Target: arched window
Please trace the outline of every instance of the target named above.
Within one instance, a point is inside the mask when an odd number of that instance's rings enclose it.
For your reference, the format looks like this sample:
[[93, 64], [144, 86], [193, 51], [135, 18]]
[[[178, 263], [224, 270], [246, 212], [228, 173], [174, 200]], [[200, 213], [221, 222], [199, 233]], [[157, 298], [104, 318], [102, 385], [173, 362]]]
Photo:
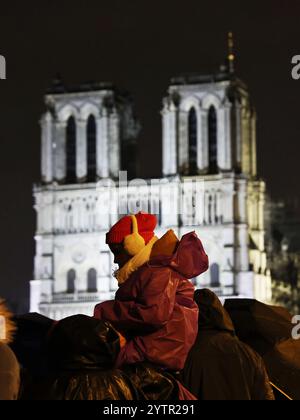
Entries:
[[213, 105], [209, 108], [208, 117], [208, 131], [209, 153], [209, 172], [212, 173], [216, 173], [218, 172], [217, 151], [217, 118], [216, 111]]
[[217, 288], [215, 287], [220, 287], [220, 279], [219, 266], [217, 263], [213, 263], [210, 267], [211, 286], [212, 287]]
[[74, 117], [70, 117], [68, 120], [66, 130], [66, 179], [67, 183], [72, 183], [76, 182], [76, 125]]
[[193, 175], [197, 174], [197, 118], [196, 111], [194, 107], [192, 107], [189, 112], [188, 119], [188, 133], [189, 155], [189, 175]]
[[88, 292], [97, 292], [97, 274], [96, 270], [92, 268], [88, 272], [88, 276], [87, 280], [88, 280], [87, 288]]
[[70, 269], [67, 274], [67, 293], [74, 293], [75, 291], [75, 285], [76, 273], [74, 269]]
[[87, 171], [88, 169], [87, 180], [90, 182], [94, 182], [96, 179], [96, 123], [94, 115], [90, 115], [87, 122]]

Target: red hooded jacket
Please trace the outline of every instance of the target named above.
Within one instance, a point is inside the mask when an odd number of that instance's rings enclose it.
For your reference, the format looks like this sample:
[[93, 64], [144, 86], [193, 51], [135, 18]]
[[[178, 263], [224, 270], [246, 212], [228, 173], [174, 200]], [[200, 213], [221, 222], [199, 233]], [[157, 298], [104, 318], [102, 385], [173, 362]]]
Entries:
[[118, 366], [128, 363], [133, 363], [146, 360], [164, 367], [175, 370], [182, 369], [189, 351], [196, 339], [198, 330], [198, 305], [193, 301], [194, 287], [188, 279], [192, 279], [208, 269], [208, 258], [198, 237], [194, 231], [183, 236], [177, 247], [176, 251], [170, 256], [161, 255], [154, 257], [131, 274], [127, 280], [120, 286], [115, 296], [115, 300], [101, 303], [96, 306], [94, 312], [95, 317], [111, 322], [127, 339], [127, 343], [121, 350], [118, 361]]

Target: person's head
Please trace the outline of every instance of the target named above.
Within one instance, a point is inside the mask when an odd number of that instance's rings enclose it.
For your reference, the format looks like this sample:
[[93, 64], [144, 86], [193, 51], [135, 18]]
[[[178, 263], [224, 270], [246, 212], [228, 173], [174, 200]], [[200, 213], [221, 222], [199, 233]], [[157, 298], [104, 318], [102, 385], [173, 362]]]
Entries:
[[110, 249], [114, 256], [114, 263], [116, 264], [121, 268], [133, 257], [125, 250], [123, 242], [121, 243], [114, 243], [108, 244]]
[[224, 308], [221, 302], [216, 294], [210, 290], [206, 288], [202, 289], [197, 289], [194, 294], [194, 299], [197, 304], [199, 309], [198, 324], [199, 329], [200, 333], [205, 329], [217, 330], [222, 331], [226, 331], [234, 333], [234, 327], [231, 320], [230, 316]]
[[84, 315], [78, 314], [63, 319], [56, 323], [48, 337], [47, 346], [48, 359], [51, 366], [56, 370], [79, 370], [83, 369], [96, 370], [105, 370], [113, 367], [120, 349], [120, 337], [112, 325], [108, 322]]
[[114, 263], [118, 264], [119, 268], [122, 268], [130, 259], [141, 251], [144, 247], [154, 236], [154, 230], [157, 223], [157, 220], [155, 215], [139, 212], [138, 214], [125, 216], [118, 221], [109, 231], [106, 236], [106, 243], [109, 245], [110, 249], [114, 255]]

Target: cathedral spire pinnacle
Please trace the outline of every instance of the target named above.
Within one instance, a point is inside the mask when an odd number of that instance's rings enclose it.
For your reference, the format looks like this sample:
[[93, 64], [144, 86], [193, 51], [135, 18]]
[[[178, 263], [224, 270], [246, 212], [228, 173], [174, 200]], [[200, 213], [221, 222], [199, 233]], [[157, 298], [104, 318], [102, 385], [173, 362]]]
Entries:
[[234, 47], [233, 37], [233, 33], [231, 31], [229, 32], [228, 33], [228, 37], [227, 42], [228, 40], [227, 47], [228, 48], [227, 55], [228, 69], [230, 74], [234, 73], [234, 65], [235, 57], [233, 49]]

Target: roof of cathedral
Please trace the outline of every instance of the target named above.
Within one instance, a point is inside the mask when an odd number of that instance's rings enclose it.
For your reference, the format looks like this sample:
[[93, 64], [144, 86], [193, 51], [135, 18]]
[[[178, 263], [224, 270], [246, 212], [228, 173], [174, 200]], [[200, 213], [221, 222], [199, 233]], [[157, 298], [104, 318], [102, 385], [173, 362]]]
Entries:
[[213, 73], [204, 75], [204, 74], [195, 73], [191, 73], [183, 74], [179, 76], [171, 78], [171, 85], [183, 85], [187, 84], [191, 85], [196, 84], [204, 84], [220, 82], [230, 82], [244, 89], [248, 89], [247, 88], [246, 84], [241, 80], [233, 73], [228, 72], [225, 66], [221, 66], [220, 71]]
[[47, 90], [47, 94], [52, 94], [71, 93], [80, 92], [96, 91], [103, 90], [115, 90], [115, 88], [113, 84], [109, 82], [88, 82], [77, 85], [71, 86], [66, 86], [61, 79], [54, 78], [51, 85]]
[[[113, 83], [109, 82], [98, 82], [92, 81], [86, 82], [76, 85], [68, 85], [64, 83], [60, 76], [56, 76], [52, 81], [51, 85], [46, 91], [46, 98], [53, 95], [57, 96], [62, 95], [62, 96], [72, 94], [88, 94], [90, 91], [91, 93], [102, 92], [106, 96], [109, 91], [109, 96], [113, 96], [117, 101], [121, 103], [126, 102], [133, 102], [133, 98], [131, 93], [126, 90], [116, 87]], [[107, 98], [107, 100], [111, 100], [111, 98]]]

